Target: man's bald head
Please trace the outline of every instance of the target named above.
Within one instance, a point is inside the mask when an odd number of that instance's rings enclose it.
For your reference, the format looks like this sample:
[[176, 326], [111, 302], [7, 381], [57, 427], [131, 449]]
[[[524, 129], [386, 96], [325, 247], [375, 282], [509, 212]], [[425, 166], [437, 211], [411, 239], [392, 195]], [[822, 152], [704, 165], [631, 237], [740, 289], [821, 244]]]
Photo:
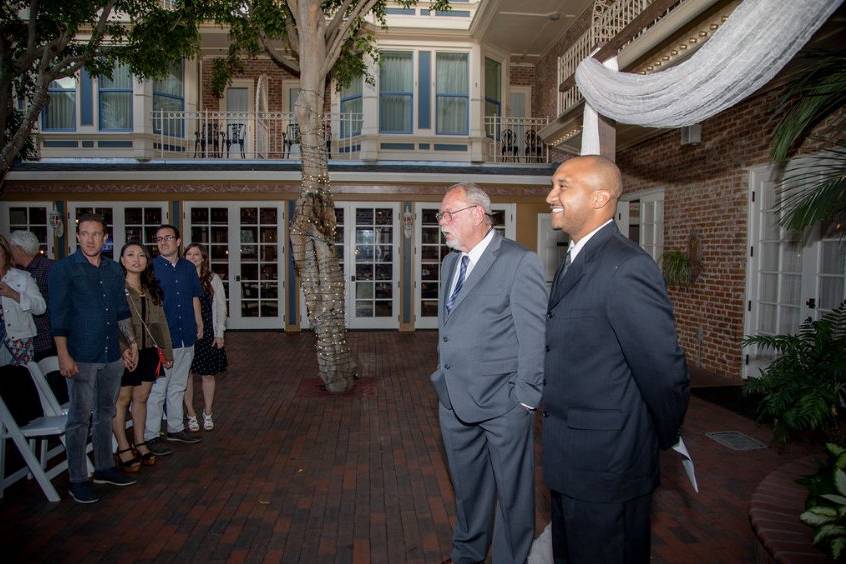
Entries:
[[551, 208], [553, 228], [564, 230], [574, 240], [578, 240], [615, 216], [617, 202], [622, 193], [622, 181], [620, 172], [617, 166], [607, 158], [592, 155], [571, 158], [560, 165], [553, 176], [551, 190], [546, 200]]
[[577, 166], [582, 173], [581, 179], [594, 190], [603, 189], [608, 190], [611, 194], [612, 199], [615, 203], [622, 194], [623, 185], [621, 172], [615, 163], [609, 159], [605, 157], [597, 155], [586, 155], [572, 158], [566, 161], [559, 166], [559, 170], [564, 166], [568, 164]]

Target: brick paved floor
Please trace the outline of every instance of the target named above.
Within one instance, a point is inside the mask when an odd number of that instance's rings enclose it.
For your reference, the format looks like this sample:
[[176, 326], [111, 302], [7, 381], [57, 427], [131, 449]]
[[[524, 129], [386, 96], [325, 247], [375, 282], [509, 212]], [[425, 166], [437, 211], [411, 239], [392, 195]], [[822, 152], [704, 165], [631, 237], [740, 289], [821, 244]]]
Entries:
[[[95, 486], [104, 498], [91, 507], [77, 505], [66, 496], [67, 474], [53, 480], [64, 498], [59, 504], [48, 503], [34, 482], [18, 482], [0, 502], [0, 552], [5, 562], [42, 561], [128, 562], [133, 561], [262, 561], [295, 563], [437, 562], [449, 553], [454, 504], [437, 426], [436, 400], [427, 377], [435, 364], [436, 333], [352, 332], [350, 341], [362, 367], [360, 385], [350, 396], [330, 397], [318, 392], [312, 334], [230, 333], [227, 340], [232, 370], [219, 379], [214, 433], [202, 433], [203, 444], [177, 447], [177, 452], [141, 472], [138, 485], [122, 489]], [[674, 454], [663, 454], [664, 486], [655, 494], [653, 546], [654, 562], [749, 562], [753, 554], [747, 512], [752, 490], [767, 473], [783, 463], [811, 452], [808, 447], [794, 446], [782, 453], [771, 448], [749, 452], [733, 452], [704, 436], [707, 431], [738, 430], [767, 442], [769, 430], [712, 404], [692, 398], [684, 431], [696, 463], [702, 494], [693, 494]], [[548, 521], [548, 500], [542, 482], [536, 481], [538, 530]]]

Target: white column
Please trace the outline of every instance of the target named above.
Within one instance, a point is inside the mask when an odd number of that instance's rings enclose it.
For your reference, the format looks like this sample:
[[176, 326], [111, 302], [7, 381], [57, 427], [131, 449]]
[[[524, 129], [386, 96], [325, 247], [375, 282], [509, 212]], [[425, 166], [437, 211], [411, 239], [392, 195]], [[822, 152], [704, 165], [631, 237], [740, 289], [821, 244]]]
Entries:
[[378, 159], [379, 147], [379, 119], [378, 76], [379, 68], [371, 58], [367, 57], [367, 73], [376, 78], [373, 86], [363, 79], [362, 98], [362, 104], [363, 120], [361, 134], [361, 147], [360, 156], [361, 160], [374, 161]]
[[470, 162], [481, 162], [485, 159], [483, 155], [484, 143], [484, 135], [483, 120], [484, 106], [482, 102], [482, 88], [484, 67], [482, 53], [479, 43], [473, 45], [470, 53], [469, 68], [469, 125], [470, 147]]

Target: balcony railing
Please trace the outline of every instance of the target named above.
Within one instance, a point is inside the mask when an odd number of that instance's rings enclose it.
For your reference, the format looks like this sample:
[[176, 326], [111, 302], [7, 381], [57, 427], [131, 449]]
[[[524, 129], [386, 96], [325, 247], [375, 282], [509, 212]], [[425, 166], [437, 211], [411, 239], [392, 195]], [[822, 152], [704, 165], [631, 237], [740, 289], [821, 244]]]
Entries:
[[[607, 43], [622, 31], [655, 0], [618, 0], [614, 2], [604, 0], [595, 2], [592, 17], [591, 25], [570, 47], [565, 53], [558, 58], [558, 84], [565, 82], [573, 76], [579, 63], [591, 54], [593, 50]], [[574, 83], [565, 91], [559, 92], [558, 103], [558, 115], [564, 114], [579, 104], [583, 98]]]
[[[280, 112], [266, 112], [170, 111], [161, 110], [153, 112], [153, 128], [155, 135], [154, 149], [159, 159], [300, 160], [301, 132], [292, 113]], [[334, 159], [353, 159], [360, 150], [359, 140], [362, 124], [362, 114], [325, 114], [323, 124], [327, 155]]]
[[485, 116], [485, 130], [487, 138], [485, 159], [489, 162], [514, 163], [549, 163], [549, 152], [548, 147], [541, 139], [537, 133], [549, 123], [549, 118], [529, 118]]

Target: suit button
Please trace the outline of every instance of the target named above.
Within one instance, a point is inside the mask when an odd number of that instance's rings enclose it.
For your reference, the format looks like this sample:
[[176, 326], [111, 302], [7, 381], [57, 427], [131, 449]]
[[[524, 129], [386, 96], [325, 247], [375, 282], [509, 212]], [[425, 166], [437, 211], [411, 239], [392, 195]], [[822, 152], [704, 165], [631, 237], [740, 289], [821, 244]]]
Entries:
[[550, 351], [550, 347], [548, 346], [549, 345], [545, 346], [545, 351], [548, 352]]
[[547, 383], [546, 379], [543, 379], [542, 382], [543, 385], [545, 386]]
[[445, 364], [444, 368], [447, 370], [449, 370], [451, 367], [451, 365], [449, 364]]
[[553, 317], [553, 313], [551, 312], [547, 312], [547, 319], [552, 319]]
[[444, 341], [442, 342], [448, 342], [449, 340], [450, 339], [446, 336], [444, 336], [442, 340]]
[[542, 415], [544, 418], [549, 417], [549, 412], [545, 410], [542, 413]]

